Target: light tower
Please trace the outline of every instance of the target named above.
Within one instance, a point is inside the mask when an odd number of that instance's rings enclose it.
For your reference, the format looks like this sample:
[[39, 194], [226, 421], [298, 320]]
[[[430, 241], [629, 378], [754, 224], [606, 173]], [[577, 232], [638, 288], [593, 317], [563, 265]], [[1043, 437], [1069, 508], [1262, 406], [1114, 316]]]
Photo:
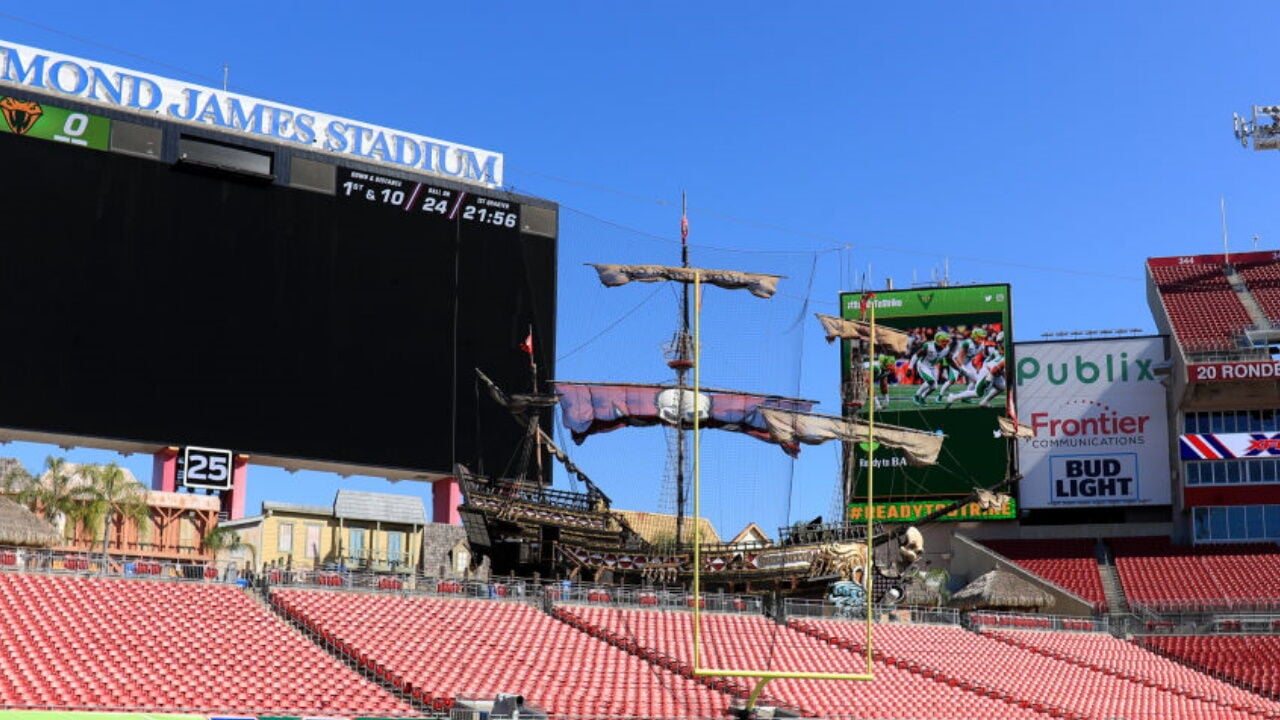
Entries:
[[[1271, 150], [1280, 149], [1280, 105], [1266, 106], [1260, 106], [1254, 105], [1252, 109], [1252, 119], [1246, 119], [1233, 112], [1233, 127], [1235, 136], [1246, 150], [1249, 146], [1249, 139], [1253, 138], [1253, 150]], [[1259, 116], [1269, 117], [1270, 124], [1259, 124]]]

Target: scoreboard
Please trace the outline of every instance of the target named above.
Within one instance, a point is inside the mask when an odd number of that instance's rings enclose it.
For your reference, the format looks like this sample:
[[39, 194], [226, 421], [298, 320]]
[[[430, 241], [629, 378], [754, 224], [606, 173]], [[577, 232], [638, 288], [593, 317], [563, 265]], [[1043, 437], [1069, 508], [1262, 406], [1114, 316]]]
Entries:
[[290, 466], [359, 468], [391, 478], [451, 474], [456, 463], [500, 470], [524, 435], [506, 412], [475, 391], [474, 368], [515, 392], [528, 390], [530, 358], [518, 348], [532, 327], [539, 372], [554, 377], [557, 206], [547, 201], [297, 145], [0, 84], [0, 343], [0, 432], [73, 439], [87, 446], [226, 448], [247, 455], [288, 460]]

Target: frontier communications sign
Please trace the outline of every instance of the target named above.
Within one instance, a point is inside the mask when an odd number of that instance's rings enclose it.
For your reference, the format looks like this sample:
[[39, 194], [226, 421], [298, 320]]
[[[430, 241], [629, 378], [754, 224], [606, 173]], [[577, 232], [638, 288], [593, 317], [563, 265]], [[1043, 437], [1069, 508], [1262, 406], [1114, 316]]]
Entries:
[[226, 130], [245, 132], [273, 142], [287, 142], [318, 151], [335, 153], [484, 185], [501, 186], [503, 181], [503, 156], [498, 153], [219, 90], [7, 42], [0, 40], [0, 83], [104, 104], [124, 110]]
[[1082, 341], [1021, 343], [1016, 346], [1019, 421], [1033, 428], [1035, 437], [1019, 441], [1021, 507], [1030, 509], [1112, 505], [1162, 505], [1171, 503], [1165, 390], [1152, 369], [1165, 361], [1164, 341], [1158, 337]]

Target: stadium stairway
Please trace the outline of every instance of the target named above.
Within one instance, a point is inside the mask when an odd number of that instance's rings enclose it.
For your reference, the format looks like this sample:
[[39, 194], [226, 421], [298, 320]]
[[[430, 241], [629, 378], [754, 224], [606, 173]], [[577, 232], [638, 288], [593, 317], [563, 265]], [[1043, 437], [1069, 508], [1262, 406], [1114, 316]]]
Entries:
[[[644, 645], [635, 638], [600, 626], [562, 606], [553, 606], [550, 611], [551, 616], [572, 627], [599, 639], [658, 667], [672, 671], [712, 689], [742, 700], [750, 696], [752, 688], [740, 681], [728, 678], [695, 677], [689, 664], [657, 648]], [[758, 700], [759, 704], [781, 707], [799, 713], [801, 717], [811, 717], [815, 714], [798, 705], [767, 695], [763, 695]]]
[[244, 590], [228, 584], [72, 575], [50, 575], [0, 571], [0, 707], [16, 710], [113, 710], [126, 712], [351, 716], [364, 714], [383, 717], [417, 715], [417, 711], [333, 659], [250, 599]]
[[360, 656], [350, 647], [337, 642], [331, 634], [318, 632], [306, 624], [302, 619], [291, 614], [279, 603], [272, 600], [266, 588], [256, 588], [249, 595], [266, 610], [279, 618], [303, 638], [313, 643], [350, 669], [423, 714], [429, 715], [440, 710], [438, 706], [433, 708], [431, 699], [396, 682], [385, 672], [378, 672], [378, 668], [362, 661]]
[[1228, 265], [1226, 269], [1226, 274], [1229, 284], [1236, 293], [1253, 322], [1258, 328], [1270, 330], [1273, 326], [1261, 304], [1251, 291], [1244, 275], [1240, 273], [1232, 266]]
[[733, 695], [728, 686], [708, 686], [691, 678], [691, 668], [621, 648], [571, 627], [530, 603], [511, 600], [410, 596], [277, 588], [271, 591], [271, 600], [314, 632], [383, 679], [391, 681], [430, 706], [433, 714], [449, 712], [459, 692], [518, 692], [550, 714], [563, 716], [700, 717], [720, 716], [730, 707]]
[[[875, 678], [872, 682], [841, 682], [802, 678], [782, 678], [772, 681], [766, 690], [790, 706], [805, 708], [807, 717], [880, 719], [922, 717], [955, 720], [1034, 720], [1052, 715], [1049, 708], [1034, 709], [1032, 703], [973, 684], [963, 685], [933, 674], [915, 672], [886, 656], [877, 656], [873, 663]], [[861, 672], [865, 657], [852, 653], [847, 645], [831, 643], [759, 615], [712, 613], [704, 614], [703, 661], [712, 667], [769, 669], [796, 672]], [[587, 604], [560, 605], [560, 612], [600, 634], [608, 634], [686, 663], [692, 658], [692, 614], [677, 610], [656, 610]], [[859, 625], [840, 621], [845, 628]]]
[[1112, 557], [1109, 546], [1100, 539], [1097, 544], [1096, 551], [1100, 579], [1110, 612], [1116, 614], [1126, 614], [1130, 612], [1130, 607]]

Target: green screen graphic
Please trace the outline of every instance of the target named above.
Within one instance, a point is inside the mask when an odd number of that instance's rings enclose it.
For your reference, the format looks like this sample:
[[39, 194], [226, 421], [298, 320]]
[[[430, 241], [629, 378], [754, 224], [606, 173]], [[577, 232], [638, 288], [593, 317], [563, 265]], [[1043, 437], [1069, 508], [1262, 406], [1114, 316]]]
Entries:
[[70, 110], [43, 103], [4, 96], [0, 101], [0, 131], [71, 144], [104, 151], [109, 148], [110, 122], [108, 118]]
[[[965, 496], [975, 488], [990, 488], [1008, 475], [1008, 441], [999, 435], [997, 418], [1007, 412], [1009, 385], [1004, 380], [1004, 367], [1011, 359], [1010, 286], [984, 285], [841, 294], [841, 308], [844, 319], [874, 319], [878, 325], [905, 331], [911, 336], [906, 353], [896, 355], [877, 354], [878, 376], [888, 380], [875, 388], [876, 421], [945, 434], [946, 438], [936, 466], [910, 467], [900, 452], [882, 446], [869, 456], [864, 447], [851, 446], [852, 470], [847, 512], [850, 520], [864, 520], [869, 459], [874, 462], [874, 499], [897, 502], [895, 514], [877, 512], [877, 520], [909, 522], [919, 518], [921, 508]], [[842, 378], [844, 387], [852, 380], [850, 341], [842, 342]], [[1001, 511], [979, 515], [987, 519], [1014, 517], [1013, 503]], [[846, 405], [846, 412], [865, 417], [871, 409], [872, 400], [860, 407]], [[868, 368], [870, 359], [859, 356], [855, 361]], [[972, 516], [953, 519], [978, 519]]]

